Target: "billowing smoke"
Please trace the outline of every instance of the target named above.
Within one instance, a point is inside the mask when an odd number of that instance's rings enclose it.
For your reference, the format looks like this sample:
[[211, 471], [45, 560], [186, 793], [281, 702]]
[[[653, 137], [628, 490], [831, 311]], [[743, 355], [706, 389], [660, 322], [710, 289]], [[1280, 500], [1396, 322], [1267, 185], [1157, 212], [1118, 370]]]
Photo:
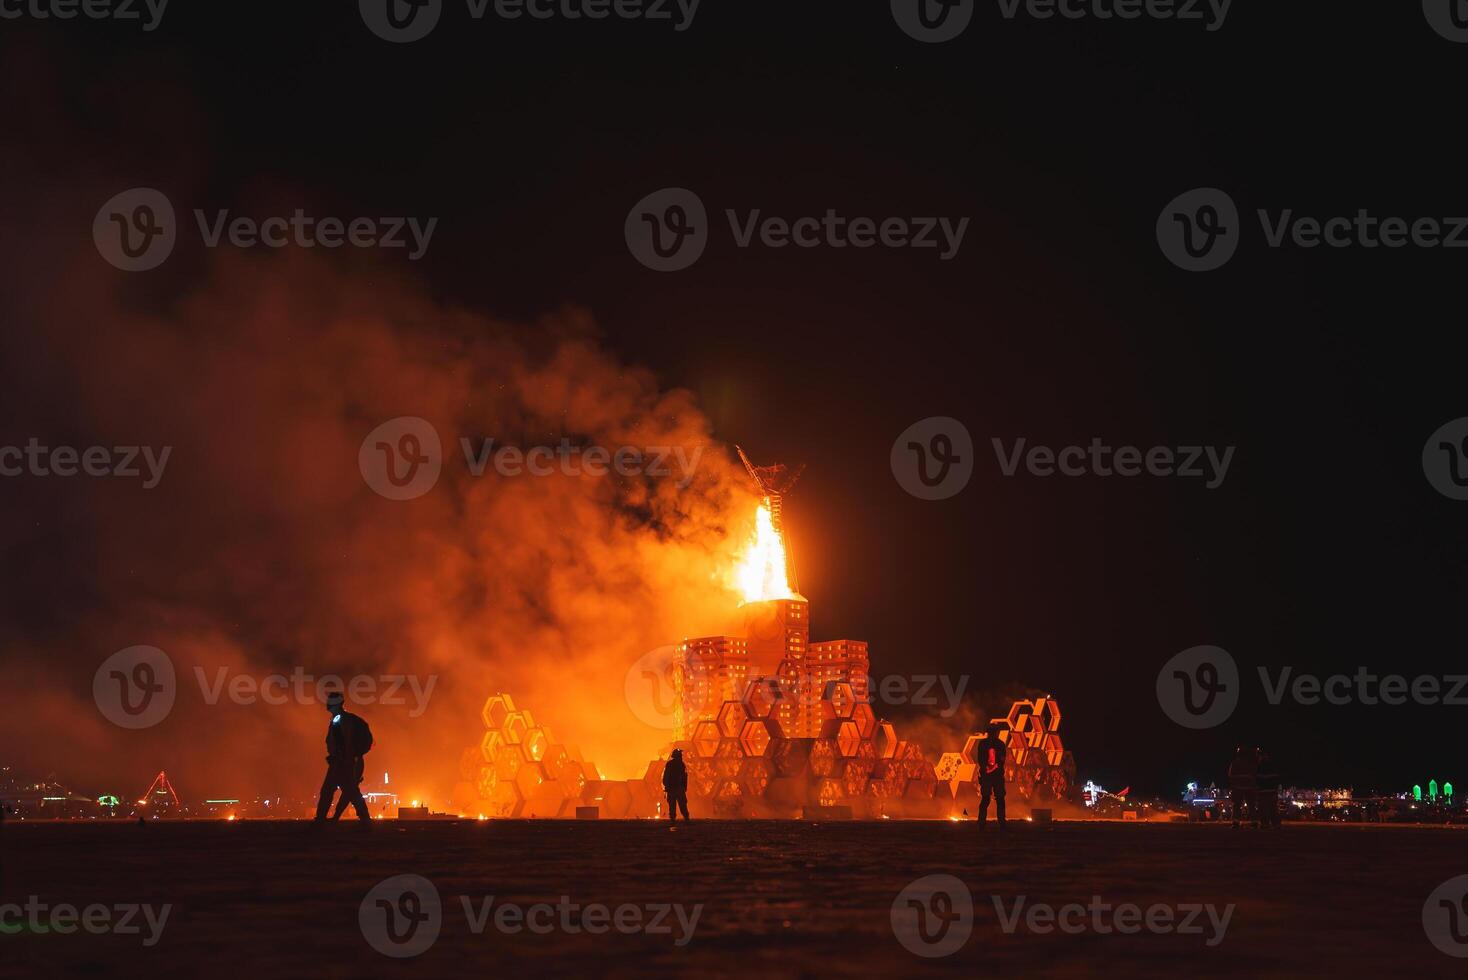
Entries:
[[[622, 365], [598, 346], [586, 316], [573, 312], [525, 327], [438, 307], [405, 284], [342, 272], [310, 259], [224, 257], [202, 287], [166, 315], [128, 315], [105, 274], [57, 303], [67, 308], [49, 346], [51, 401], [34, 421], [12, 413], [3, 443], [172, 447], [158, 486], [144, 490], [139, 479], [31, 477], [11, 514], [39, 518], [34, 529], [12, 522], [13, 543], [34, 560], [30, 640], [5, 651], [12, 683], [0, 695], [0, 737], [26, 761], [90, 788], [135, 792], [157, 768], [167, 767], [181, 788], [211, 795], [298, 791], [318, 777], [325, 712], [295, 697], [296, 675], [375, 678], [375, 697], [404, 702], [361, 707], [378, 736], [372, 770], [395, 768], [404, 791], [441, 798], [463, 747], [478, 740], [478, 708], [489, 692], [509, 691], [562, 741], [575, 743], [608, 774], [636, 775], [669, 737], [633, 718], [621, 693], [627, 669], [645, 650], [721, 626], [738, 599], [724, 583], [754, 513], [754, 500], [687, 392], [661, 390], [650, 374]], [[90, 697], [94, 669], [113, 651], [136, 644], [161, 647], [179, 670], [177, 705], [156, 728], [125, 732], [100, 717]], [[359, 449], [370, 431], [402, 415], [425, 419], [442, 439], [442, 472], [435, 486], [414, 500], [391, 500], [373, 491], [359, 466]], [[666, 446], [665, 475], [590, 474], [569, 450], [537, 474], [473, 473], [468, 459], [482, 454], [488, 438], [494, 447], [634, 447], [645, 454], [623, 470], [649, 469]], [[230, 685], [246, 693], [274, 674], [292, 682], [287, 705], [239, 704]]]
[[[200, 203], [278, 215], [311, 200], [295, 188], [254, 185], [239, 192], [249, 200], [220, 201], [210, 182], [219, 164], [194, 142], [201, 116], [178, 87], [144, 82], [167, 67], [117, 65], [117, 85], [81, 87], [59, 53], [17, 43], [4, 45], [0, 81], [35, 96], [18, 102], [0, 141], [0, 248], [8, 321], [0, 336], [0, 447], [106, 447], [169, 453], [153, 488], [144, 478], [23, 474], [0, 478], [6, 586], [0, 596], [0, 762], [32, 776], [53, 773], [77, 790], [133, 796], [163, 767], [186, 796], [312, 795], [321, 775], [326, 715], [311, 689], [298, 701], [297, 676], [373, 677], [378, 700], [359, 708], [378, 736], [368, 769], [393, 773], [393, 789], [445, 801], [463, 748], [479, 740], [479, 708], [489, 692], [506, 691], [609, 775], [636, 776], [671, 735], [641, 723], [623, 698], [625, 673], [646, 650], [723, 628], [738, 599], [724, 585], [755, 517], [752, 489], [689, 395], [610, 355], [587, 312], [570, 309], [532, 323], [506, 323], [437, 302], [398, 254], [182, 248], [152, 272], [126, 273], [107, 265], [92, 242], [92, 221], [103, 201], [131, 186], [161, 187], [174, 199], [181, 224]], [[163, 649], [178, 670], [173, 710], [155, 726], [129, 731], [104, 719], [93, 702], [93, 674], [112, 653], [140, 644]], [[426, 420], [442, 440], [441, 476], [415, 499], [390, 500], [368, 486], [358, 454], [373, 429], [405, 415]], [[670, 448], [664, 474], [566, 473], [558, 461], [549, 475], [471, 474], [460, 440], [478, 457], [489, 439], [498, 447]]]

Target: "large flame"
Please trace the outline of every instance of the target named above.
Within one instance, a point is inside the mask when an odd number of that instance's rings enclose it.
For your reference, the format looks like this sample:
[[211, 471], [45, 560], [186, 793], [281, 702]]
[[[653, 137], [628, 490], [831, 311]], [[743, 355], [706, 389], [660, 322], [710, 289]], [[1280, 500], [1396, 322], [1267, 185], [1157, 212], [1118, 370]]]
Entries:
[[749, 547], [735, 571], [736, 586], [742, 594], [745, 602], [753, 602], [791, 598], [795, 596], [788, 582], [786, 549], [781, 533], [774, 527], [771, 507], [767, 498], [758, 508], [755, 531]]

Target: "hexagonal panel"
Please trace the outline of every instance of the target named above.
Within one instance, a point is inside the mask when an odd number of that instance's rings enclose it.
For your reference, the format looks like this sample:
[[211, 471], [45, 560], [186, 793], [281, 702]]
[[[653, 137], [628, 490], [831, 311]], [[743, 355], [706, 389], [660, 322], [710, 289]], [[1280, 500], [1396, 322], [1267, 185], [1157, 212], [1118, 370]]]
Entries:
[[760, 719], [752, 719], [745, 723], [740, 734], [740, 744], [744, 754], [753, 757], [764, 757], [770, 750], [772, 739], [767, 721]]
[[878, 723], [875, 740], [878, 756], [882, 758], [890, 758], [894, 755], [898, 742], [894, 727], [891, 723], [883, 721]]
[[504, 744], [502, 735], [497, 729], [485, 732], [480, 744], [481, 755], [484, 761], [491, 763], [495, 762]]
[[594, 784], [588, 784], [587, 790], [583, 791], [582, 798], [586, 802], [588, 794], [592, 796], [591, 803], [600, 807], [600, 817], [607, 819], [619, 819], [627, 817], [632, 801], [631, 793], [625, 781], [600, 781]]
[[720, 777], [727, 778], [735, 777], [744, 758], [743, 750], [737, 738], [726, 738], [721, 740], [715, 755], [715, 771]]
[[486, 806], [486, 815], [507, 818], [519, 816], [523, 805], [523, 796], [513, 781], [502, 781], [496, 787]]
[[863, 739], [873, 738], [876, 732], [877, 722], [873, 709], [870, 704], [864, 701], [858, 701], [853, 707], [851, 718], [857, 725]]
[[1060, 726], [1061, 716], [1058, 704], [1054, 699], [1046, 698], [1039, 702], [1042, 707], [1038, 708], [1035, 713], [1039, 716], [1040, 727], [1049, 732], [1056, 732]]
[[1027, 730], [1029, 720], [1033, 716], [1034, 706], [1030, 701], [1021, 700], [1014, 703], [1007, 718], [1010, 729], [1017, 732]]
[[870, 776], [872, 765], [866, 761], [854, 759], [847, 761], [842, 780], [845, 795], [849, 797], [858, 797], [863, 795]]
[[815, 800], [819, 806], [827, 807], [837, 805], [842, 800], [842, 785], [837, 779], [823, 778], [817, 783], [815, 791]]
[[837, 757], [837, 749], [833, 739], [816, 739], [811, 746], [809, 762], [811, 770], [815, 775], [828, 777], [834, 774], [834, 763]]
[[659, 759], [650, 763], [643, 777], [644, 783], [655, 793], [659, 794], [663, 793], [662, 778], [666, 765], [666, 760]]
[[835, 740], [836, 748], [841, 756], [847, 758], [855, 757], [862, 741], [860, 735], [858, 727], [854, 721], [848, 720], [841, 722]]
[[776, 745], [773, 756], [777, 774], [781, 776], [795, 776], [805, 771], [809, 761], [812, 740], [804, 739], [783, 740]]
[[501, 781], [513, 781], [518, 771], [524, 764], [524, 759], [520, 752], [516, 751], [501, 751], [495, 761], [495, 768]]
[[658, 802], [664, 802], [664, 798], [660, 791], [655, 795], [643, 781], [635, 780], [625, 783], [629, 791], [630, 805], [627, 816], [635, 819], [650, 818], [658, 815]]
[[570, 757], [563, 746], [556, 744], [548, 744], [541, 760], [545, 766], [547, 773], [553, 778], [559, 779], [571, 761]]
[[583, 764], [575, 762], [567, 762], [557, 777], [559, 781], [567, 786], [568, 795], [579, 794], [588, 780]]
[[475, 789], [479, 797], [486, 799], [492, 797], [498, 785], [498, 777], [494, 768], [488, 765], [480, 767], [475, 784]]
[[507, 716], [516, 710], [509, 695], [505, 694], [497, 694], [488, 698], [482, 710], [481, 716], [486, 729], [495, 730], [502, 728]]
[[717, 778], [714, 759], [693, 758], [685, 760], [688, 772], [690, 794], [705, 796], [710, 795]]
[[523, 739], [525, 733], [531, 726], [527, 720], [525, 712], [516, 711], [507, 715], [504, 724], [501, 729], [506, 744], [518, 745]]
[[547, 781], [547, 777], [540, 763], [525, 763], [516, 773], [514, 779], [516, 786], [520, 789], [522, 796], [528, 799], [537, 788]]
[[774, 767], [770, 760], [763, 758], [746, 758], [741, 765], [738, 777], [745, 787], [747, 794], [751, 796], [762, 796], [774, 772]]
[[718, 712], [716, 719], [721, 735], [730, 738], [737, 738], [749, 716], [742, 702], [730, 700], [723, 703]]
[[836, 716], [845, 719], [851, 717], [857, 700], [851, 684], [845, 681], [829, 682], [825, 687], [824, 699], [832, 705]]
[[566, 798], [561, 785], [553, 780], [547, 780], [526, 796], [523, 816], [530, 818], [553, 818], [558, 815]]
[[522, 749], [528, 761], [541, 761], [550, 742], [544, 729], [538, 728], [527, 728], [521, 741]]
[[[717, 775], [694, 775], [690, 773], [690, 795], [706, 798], [713, 796], [718, 780]], [[709, 768], [712, 769], [712, 763]]]
[[696, 726], [693, 739], [693, 746], [695, 751], [700, 758], [713, 758], [717, 752], [721, 738], [719, 727], [715, 721], [702, 721]]

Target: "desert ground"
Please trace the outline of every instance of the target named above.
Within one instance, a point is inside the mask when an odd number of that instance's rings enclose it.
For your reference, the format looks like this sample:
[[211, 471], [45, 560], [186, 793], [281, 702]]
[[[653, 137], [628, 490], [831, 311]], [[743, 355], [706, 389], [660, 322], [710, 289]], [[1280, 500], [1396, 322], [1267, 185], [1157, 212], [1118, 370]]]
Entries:
[[[1436, 950], [1423, 930], [1423, 904], [1441, 883], [1468, 870], [1468, 836], [1448, 828], [1293, 825], [1268, 833], [1208, 825], [1094, 823], [1012, 824], [1004, 835], [952, 822], [697, 822], [676, 826], [648, 821], [375, 822], [367, 832], [347, 823], [313, 831], [306, 823], [262, 821], [129, 824], [9, 823], [0, 830], [0, 903], [105, 906], [110, 921], [122, 925], [122, 906], [147, 904], [160, 927], [135, 912], [132, 933], [33, 928], [13, 909], [0, 944], [8, 976], [295, 977], [422, 975], [726, 976], [907, 975], [942, 970], [1013, 975], [1091, 975], [1103, 970], [1138, 976], [1462, 975], [1466, 963]], [[368, 896], [381, 881], [405, 874], [423, 876], [439, 894], [438, 935], [415, 956], [395, 962], [370, 943], [366, 924], [389, 913]], [[894, 903], [906, 907], [908, 885], [929, 875], [951, 875], [969, 892], [923, 906], [954, 920], [900, 927], [928, 956], [909, 951], [894, 928]], [[1122, 933], [1111, 911], [1131, 904], [1156, 926]], [[1033, 910], [1036, 904], [1058, 908], [1067, 931]], [[971, 929], [955, 908], [971, 901]], [[609, 924], [594, 917], [593, 905], [606, 906]]]

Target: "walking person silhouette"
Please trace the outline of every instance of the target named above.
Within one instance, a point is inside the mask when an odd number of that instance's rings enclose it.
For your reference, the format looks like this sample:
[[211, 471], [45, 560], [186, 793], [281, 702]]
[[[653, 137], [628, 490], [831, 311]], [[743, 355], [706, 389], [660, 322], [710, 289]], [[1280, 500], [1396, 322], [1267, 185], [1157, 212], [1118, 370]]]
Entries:
[[344, 709], [344, 695], [337, 690], [328, 694], [325, 707], [331, 717], [326, 738], [328, 769], [320, 790], [314, 824], [323, 824], [334, 794], [340, 789], [340, 799], [332, 820], [338, 820], [350, 803], [364, 827], [369, 825], [370, 815], [360, 789], [365, 767], [364, 756], [373, 746], [373, 738], [369, 727], [364, 719]]

